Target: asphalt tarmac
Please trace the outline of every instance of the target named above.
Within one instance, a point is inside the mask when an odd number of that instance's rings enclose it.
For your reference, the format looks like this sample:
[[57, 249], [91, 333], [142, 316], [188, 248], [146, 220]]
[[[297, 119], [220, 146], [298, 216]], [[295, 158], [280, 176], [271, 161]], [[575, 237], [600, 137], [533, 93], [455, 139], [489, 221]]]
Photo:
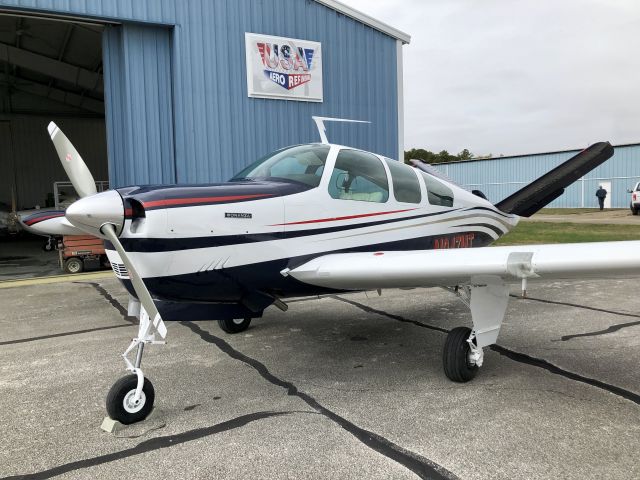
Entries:
[[120, 356], [137, 330], [126, 314], [126, 291], [114, 279], [80, 279], [74, 282], [0, 288], [0, 478], [118, 479], [127, 478], [326, 478], [459, 478], [466, 479], [593, 478], [640, 479], [640, 311], [634, 287], [639, 279], [562, 282], [529, 285], [530, 299], [512, 298], [497, 346], [487, 349], [485, 363], [475, 380], [467, 384], [452, 384], [442, 373], [441, 352], [447, 329], [471, 324], [467, 308], [451, 294], [441, 289], [387, 290], [379, 298], [376, 292], [292, 301], [286, 314], [272, 307], [243, 334], [225, 335], [214, 322], [169, 322], [168, 345], [147, 347], [142, 367], [156, 388], [156, 409], [150, 419], [111, 435], [101, 430], [106, 392], [115, 380], [126, 373]]

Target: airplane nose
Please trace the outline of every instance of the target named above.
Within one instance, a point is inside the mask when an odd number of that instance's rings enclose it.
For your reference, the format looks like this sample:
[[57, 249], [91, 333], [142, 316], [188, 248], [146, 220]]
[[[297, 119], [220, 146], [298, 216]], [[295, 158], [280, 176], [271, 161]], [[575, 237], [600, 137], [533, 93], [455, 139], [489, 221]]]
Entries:
[[65, 216], [76, 227], [83, 230], [92, 235], [100, 237], [104, 237], [100, 229], [104, 224], [111, 224], [115, 226], [117, 235], [121, 232], [124, 222], [124, 206], [122, 198], [118, 192], [111, 190], [84, 197], [78, 200], [72, 204], [67, 208]]

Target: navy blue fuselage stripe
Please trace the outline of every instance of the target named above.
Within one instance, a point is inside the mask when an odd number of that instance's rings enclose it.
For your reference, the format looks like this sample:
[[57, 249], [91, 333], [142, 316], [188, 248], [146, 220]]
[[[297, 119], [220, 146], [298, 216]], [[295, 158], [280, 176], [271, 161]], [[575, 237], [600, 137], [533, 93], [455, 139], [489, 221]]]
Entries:
[[[336, 292], [336, 290], [316, 286], [298, 281], [291, 276], [284, 277], [280, 272], [285, 268], [293, 269], [315, 258], [331, 254], [361, 252], [419, 250], [427, 251], [433, 249], [435, 240], [443, 236], [441, 234], [409, 239], [404, 239], [343, 249], [339, 249], [290, 258], [285, 258], [215, 270], [170, 276], [144, 278], [144, 282], [155, 300], [165, 300], [188, 304], [194, 302], [221, 303], [230, 304], [240, 302], [247, 292], [260, 291], [280, 297], [315, 295], [326, 293]], [[471, 228], [459, 234], [474, 233], [473, 247], [481, 247], [489, 244], [495, 240], [487, 233]], [[135, 296], [130, 280], [121, 280], [129, 292]]]
[[185, 203], [171, 204], [157, 205], [151, 206], [143, 205], [146, 212], [147, 211], [177, 208], [200, 206], [220, 205], [229, 204], [243, 203], [245, 202], [276, 198], [284, 195], [266, 193], [250, 198], [235, 198], [221, 201], [219, 200], [211, 200], [206, 202], [202, 201], [198, 201]]
[[196, 206], [202, 206], [216, 204], [239, 203], [269, 198], [274, 198], [291, 195], [309, 190], [314, 187], [299, 182], [282, 180], [236, 182], [202, 185], [141, 186], [125, 187], [117, 190], [126, 202], [131, 199], [139, 201], [143, 204], [151, 202], [168, 201], [183, 199], [201, 199], [219, 197], [228, 197], [248, 195], [261, 195], [260, 197], [244, 199], [204, 202], [198, 202], [170, 205], [161, 205], [145, 207], [145, 210], [150, 210]]
[[485, 223], [479, 223], [475, 224], [469, 224], [461, 225], [461, 227], [482, 227], [487, 228], [493, 231], [499, 236], [501, 236], [505, 234], [505, 232], [499, 228], [493, 225]]
[[[288, 231], [276, 231], [263, 233], [236, 235], [176, 238], [131, 238], [121, 237], [120, 240], [125, 250], [131, 252], [164, 252], [202, 248], [208, 248], [286, 239], [343, 231], [423, 218], [440, 215], [458, 210], [453, 209], [444, 211], [398, 218], [355, 224], [350, 224], [333, 227]], [[110, 242], [105, 242], [106, 249], [114, 249]]]
[[485, 210], [501, 216], [507, 218], [512, 219], [516, 216], [506, 214], [496, 209], [493, 209], [485, 207], [473, 207], [468, 209], [467, 210], [467, 211], [478, 210]]

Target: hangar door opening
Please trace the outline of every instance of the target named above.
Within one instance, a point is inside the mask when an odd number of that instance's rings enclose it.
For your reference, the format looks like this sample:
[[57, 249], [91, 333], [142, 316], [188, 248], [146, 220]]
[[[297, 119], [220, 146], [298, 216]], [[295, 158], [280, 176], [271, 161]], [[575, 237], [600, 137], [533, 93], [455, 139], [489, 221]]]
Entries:
[[[0, 164], [0, 201], [5, 207], [15, 205], [18, 210], [54, 206], [54, 183], [68, 181], [47, 133], [47, 124], [54, 120], [78, 148], [97, 181], [107, 182], [108, 176], [102, 69], [102, 26], [98, 25], [46, 19], [28, 16], [0, 14], [0, 139], [2, 143], [2, 160]], [[59, 200], [68, 203], [75, 195], [74, 190], [59, 185]]]
[[[2, 240], [0, 256], [25, 257], [24, 263], [30, 263], [29, 251], [31, 243], [37, 243], [38, 252], [45, 238], [31, 237], [18, 230], [11, 220], [13, 211], [54, 208], [63, 209], [78, 197], [68, 180], [47, 132], [48, 122], [55, 121], [75, 145], [90, 169], [101, 190], [108, 187], [108, 170], [105, 122], [102, 37], [104, 25], [0, 12], [0, 236]], [[50, 257], [37, 259], [39, 264], [50, 264], [51, 269], [59, 273], [57, 252], [50, 252]], [[19, 270], [33, 275], [46, 274], [28, 269]]]

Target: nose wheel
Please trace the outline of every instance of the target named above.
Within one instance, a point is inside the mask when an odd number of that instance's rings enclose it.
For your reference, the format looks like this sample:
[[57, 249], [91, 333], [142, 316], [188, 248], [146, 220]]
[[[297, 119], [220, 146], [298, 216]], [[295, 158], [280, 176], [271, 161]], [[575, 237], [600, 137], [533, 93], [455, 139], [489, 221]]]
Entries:
[[136, 400], [136, 390], [138, 382], [138, 378], [136, 374], [132, 374], [121, 378], [115, 382], [108, 393], [106, 401], [106, 407], [109, 417], [126, 425], [138, 422], [145, 419], [150, 413], [153, 407], [155, 395], [154, 388], [150, 380], [145, 377], [141, 393]]

